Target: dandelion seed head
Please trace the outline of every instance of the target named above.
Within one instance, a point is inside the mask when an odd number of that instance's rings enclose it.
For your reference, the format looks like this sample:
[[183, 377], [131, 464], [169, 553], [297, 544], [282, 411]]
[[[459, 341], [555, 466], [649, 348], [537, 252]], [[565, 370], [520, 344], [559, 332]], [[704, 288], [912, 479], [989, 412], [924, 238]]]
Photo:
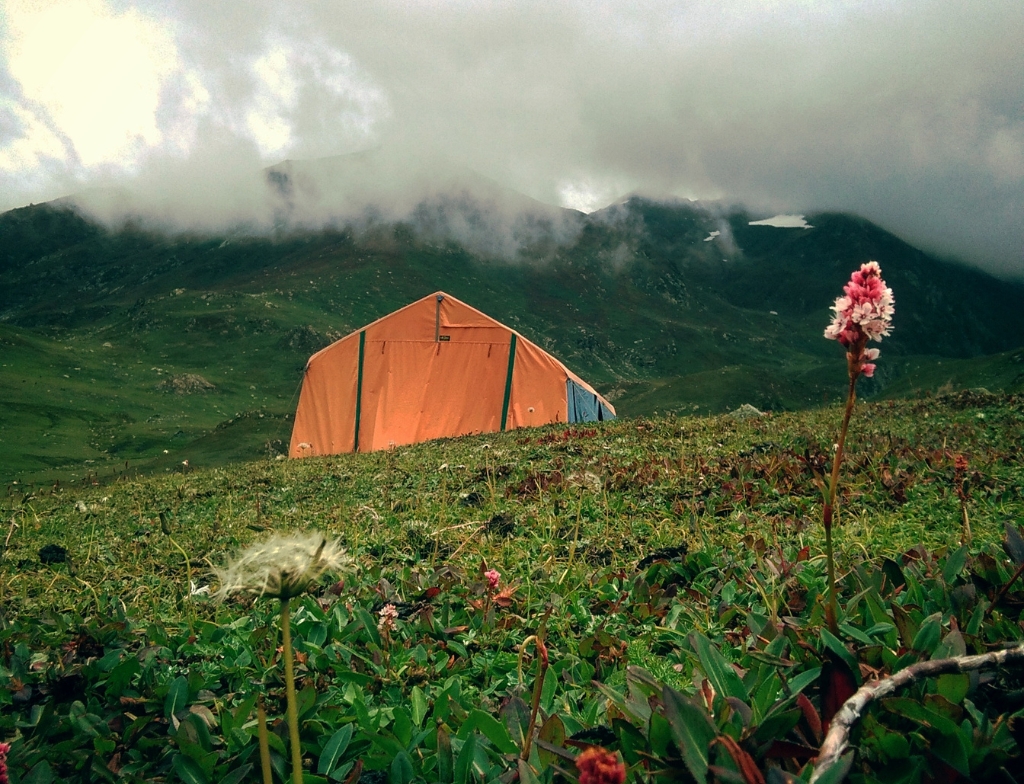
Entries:
[[273, 536], [264, 542], [254, 544], [242, 551], [223, 568], [214, 570], [220, 586], [214, 597], [221, 602], [231, 594], [242, 593], [286, 599], [302, 594], [315, 584], [324, 573], [341, 571], [352, 563], [351, 557], [334, 541], [317, 532]]

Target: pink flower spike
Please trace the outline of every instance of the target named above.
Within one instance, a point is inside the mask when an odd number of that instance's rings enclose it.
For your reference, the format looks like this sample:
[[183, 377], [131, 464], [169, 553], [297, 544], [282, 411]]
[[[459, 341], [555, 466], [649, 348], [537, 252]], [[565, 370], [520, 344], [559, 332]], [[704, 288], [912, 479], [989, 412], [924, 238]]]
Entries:
[[497, 570], [491, 569], [483, 573], [488, 582], [488, 588], [491, 590], [497, 590], [500, 582], [500, 574]]
[[395, 605], [388, 603], [379, 612], [378, 630], [383, 633], [396, 629], [395, 622], [399, 616], [398, 612]]
[[879, 356], [879, 349], [866, 349], [867, 340], [879, 341], [891, 333], [891, 321], [894, 310], [894, 300], [892, 292], [881, 277], [881, 270], [877, 262], [871, 261], [862, 265], [859, 270], [854, 271], [844, 289], [844, 296], [837, 298], [832, 308], [835, 316], [824, 332], [825, 338], [837, 340], [847, 348], [851, 379], [861, 374], [871, 378], [876, 367], [873, 363]]

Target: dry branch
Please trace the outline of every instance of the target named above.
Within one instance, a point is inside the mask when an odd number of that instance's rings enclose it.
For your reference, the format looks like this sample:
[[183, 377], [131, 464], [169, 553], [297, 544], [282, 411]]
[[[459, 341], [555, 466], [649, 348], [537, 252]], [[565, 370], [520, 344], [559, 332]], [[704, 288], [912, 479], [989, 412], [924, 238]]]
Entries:
[[848, 744], [850, 732], [869, 704], [875, 700], [889, 696], [901, 688], [924, 678], [950, 673], [965, 673], [989, 667], [1024, 664], [1024, 644], [1017, 647], [980, 655], [956, 657], [920, 662], [884, 679], [864, 685], [850, 698], [846, 701], [833, 718], [830, 728], [820, 750], [810, 784], [814, 784], [840, 759]]

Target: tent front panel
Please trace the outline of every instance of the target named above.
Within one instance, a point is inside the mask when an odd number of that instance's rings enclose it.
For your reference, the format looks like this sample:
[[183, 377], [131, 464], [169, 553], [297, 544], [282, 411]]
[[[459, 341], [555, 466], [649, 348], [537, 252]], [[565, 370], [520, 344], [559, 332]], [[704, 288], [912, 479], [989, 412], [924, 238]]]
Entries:
[[508, 361], [508, 343], [447, 342], [368, 339], [365, 346], [359, 445], [360, 451], [370, 451], [432, 439], [498, 430]]

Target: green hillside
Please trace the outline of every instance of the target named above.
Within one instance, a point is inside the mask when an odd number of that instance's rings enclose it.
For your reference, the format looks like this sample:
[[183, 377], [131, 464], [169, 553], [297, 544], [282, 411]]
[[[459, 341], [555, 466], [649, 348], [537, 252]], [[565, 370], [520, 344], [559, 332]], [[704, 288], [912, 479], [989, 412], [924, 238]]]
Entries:
[[[232, 784], [261, 780], [256, 701], [266, 708], [272, 781], [290, 781], [279, 603], [271, 596], [210, 597], [224, 582], [211, 569], [276, 534], [319, 531], [345, 548], [351, 560], [313, 583], [310, 595], [291, 598], [299, 747], [308, 784], [406, 782], [573, 782], [573, 759], [590, 743], [615, 751], [635, 784], [807, 780], [826, 725], [855, 687], [951, 656], [994, 653], [1024, 639], [1024, 538], [1024, 397], [963, 392], [924, 399], [859, 404], [846, 446], [834, 535], [839, 599], [835, 635], [826, 628], [823, 511], [814, 473], [826, 468], [843, 410], [837, 405], [740, 421], [731, 416], [658, 416], [448, 439], [377, 452], [173, 471], [96, 486], [17, 488], [0, 501], [7, 527], [0, 551], [0, 737], [12, 745], [7, 760], [12, 782], [190, 782]], [[1022, 649], [1017, 648], [1018, 666], [925, 678], [870, 706], [851, 739], [853, 781], [1020, 781]], [[280, 546], [268, 570], [292, 569], [297, 560], [295, 546]], [[389, 630], [381, 623], [389, 603], [398, 615]]]
[[[748, 402], [762, 409], [793, 410], [835, 399], [845, 388], [840, 348], [821, 337], [831, 303], [856, 263], [877, 258], [897, 297], [896, 333], [885, 343], [878, 374], [860, 390], [867, 397], [962, 386], [1014, 392], [1024, 385], [1018, 349], [1024, 335], [1024, 287], [929, 257], [862, 219], [832, 214], [809, 216], [810, 230], [748, 226], [751, 216], [737, 213], [721, 217], [692, 203], [662, 204], [636, 199], [577, 221], [580, 232], [569, 244], [526, 243], [514, 259], [485, 258], [424, 232], [414, 223], [380, 226], [357, 235], [347, 230], [296, 231], [211, 237], [157, 232], [137, 222], [109, 231], [55, 202], [0, 214], [0, 479], [42, 481], [195, 465], [210, 465], [278, 453], [287, 442], [302, 369], [309, 355], [338, 337], [432, 291], [445, 290], [517, 329], [596, 385], [625, 416], [661, 412], [718, 413]], [[704, 239], [726, 223], [736, 245]]]

